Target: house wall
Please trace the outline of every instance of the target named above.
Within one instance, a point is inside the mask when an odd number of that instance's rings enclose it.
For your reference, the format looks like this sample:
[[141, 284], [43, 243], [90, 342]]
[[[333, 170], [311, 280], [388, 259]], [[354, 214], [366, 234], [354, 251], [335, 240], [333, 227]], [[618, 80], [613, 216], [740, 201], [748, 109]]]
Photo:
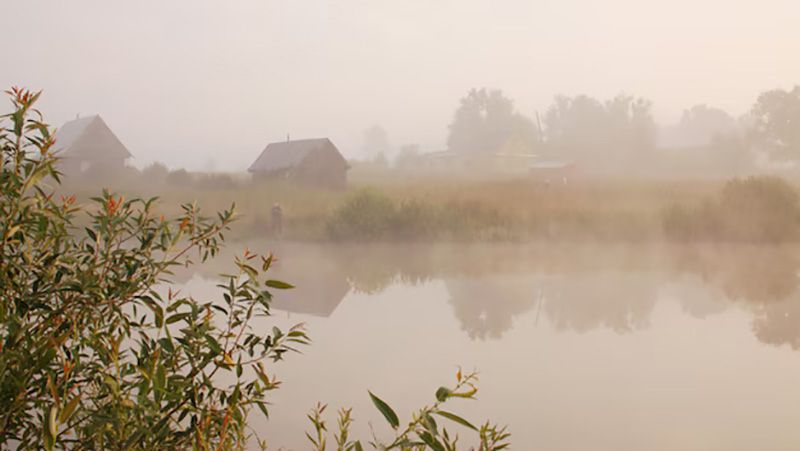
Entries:
[[251, 173], [255, 182], [269, 180], [290, 180], [305, 185], [329, 189], [344, 189], [347, 184], [347, 172], [350, 167], [333, 144], [317, 149], [311, 152], [295, 167], [271, 171], [255, 171]]
[[308, 155], [299, 166], [293, 169], [290, 176], [293, 179], [305, 184], [327, 188], [342, 189], [346, 187], [348, 166], [341, 156], [335, 148], [323, 148], [316, 150]]
[[95, 120], [89, 125], [84, 133], [73, 143], [63, 157], [63, 167], [73, 173], [81, 173], [89, 171], [111, 171], [123, 169], [129, 154], [127, 150], [108, 127], [101, 121]]

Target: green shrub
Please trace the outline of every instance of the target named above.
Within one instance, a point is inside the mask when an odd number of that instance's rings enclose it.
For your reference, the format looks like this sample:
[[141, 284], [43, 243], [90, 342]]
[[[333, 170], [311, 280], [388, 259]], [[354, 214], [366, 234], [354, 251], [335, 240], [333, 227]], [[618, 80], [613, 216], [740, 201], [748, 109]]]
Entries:
[[434, 238], [438, 235], [439, 230], [441, 227], [441, 219], [436, 208], [430, 204], [416, 200], [405, 200], [400, 203], [392, 222], [392, 233], [394, 237], [403, 240], [422, 240]]
[[492, 241], [504, 238], [508, 230], [508, 223], [500, 214], [497, 209], [491, 207], [475, 201], [452, 201], [443, 205], [439, 214], [442, 231], [452, 238], [464, 240], [475, 239], [488, 240]]
[[[275, 328], [268, 336], [254, 334], [249, 326], [254, 315], [269, 315], [270, 292], [263, 287], [284, 288], [289, 285], [265, 279], [262, 273], [270, 268], [271, 258], [247, 254], [235, 262], [239, 270], [221, 285], [225, 302], [200, 301], [176, 295], [175, 289], [161, 290], [174, 267], [215, 256], [234, 215], [233, 209], [219, 213], [215, 220], [203, 218], [195, 205], [184, 205], [182, 214], [169, 220], [153, 212], [154, 201], [125, 200], [106, 191], [87, 208], [77, 207], [74, 196], [56, 200], [52, 189], [41, 183], [46, 177], [58, 181], [52, 153], [53, 137], [43, 121], [29, 118], [38, 95], [15, 89], [9, 127], [0, 129], [0, 189], [0, 344], [0, 445], [24, 448], [146, 449], [237, 448], [247, 441], [246, 417], [254, 407], [266, 412], [266, 394], [279, 385], [273, 374], [268, 376], [262, 362], [266, 359], [277, 360], [308, 338], [300, 325], [285, 332]], [[222, 383], [216, 375], [225, 371], [236, 375], [235, 383]], [[80, 230], [74, 225], [77, 216], [88, 216], [88, 226]]]
[[778, 243], [795, 239], [800, 221], [800, 208], [797, 191], [785, 181], [776, 177], [762, 176], [730, 180], [723, 189], [720, 200], [720, 209], [725, 233], [728, 238], [737, 241]]
[[396, 208], [392, 200], [379, 192], [373, 190], [365, 189], [359, 191], [348, 197], [340, 207], [334, 211], [327, 224], [327, 228], [331, 238], [343, 240], [362, 240], [366, 241], [386, 238], [390, 235], [396, 216]]
[[509, 223], [495, 209], [477, 202], [449, 202], [443, 205], [436, 205], [414, 199], [403, 200], [398, 204], [387, 196], [375, 190], [365, 189], [355, 193], [345, 200], [343, 204], [333, 212], [327, 224], [328, 234], [332, 239], [357, 241], [392, 240], [410, 241], [443, 238], [463, 240], [485, 239], [492, 240], [510, 238]]
[[800, 198], [794, 188], [785, 181], [776, 177], [761, 176], [732, 180], [726, 183], [717, 199], [713, 201], [705, 201], [696, 206], [675, 205], [665, 210], [662, 216], [662, 222], [665, 234], [668, 239], [679, 241], [722, 241], [764, 243], [780, 243], [797, 239], [800, 222]]

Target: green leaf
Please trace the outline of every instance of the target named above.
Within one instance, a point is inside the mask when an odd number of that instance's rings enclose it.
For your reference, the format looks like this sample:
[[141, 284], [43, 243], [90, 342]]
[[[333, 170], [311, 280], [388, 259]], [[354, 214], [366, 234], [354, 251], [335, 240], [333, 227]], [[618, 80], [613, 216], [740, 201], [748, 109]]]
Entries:
[[159, 364], [156, 370], [154, 380], [154, 387], [156, 391], [160, 392], [165, 388], [166, 384], [166, 369], [163, 364]]
[[435, 394], [436, 398], [439, 402], [443, 402], [448, 398], [451, 396], [451, 390], [445, 387], [440, 387], [436, 392]]
[[214, 353], [216, 355], [221, 354], [223, 351], [220, 345], [216, 339], [209, 335], [205, 335], [205, 338], [208, 345]]
[[265, 403], [262, 401], [256, 401], [255, 403], [261, 411], [266, 419], [269, 419], [269, 415], [268, 410]]
[[422, 441], [436, 451], [445, 451], [443, 446], [429, 433], [422, 431], [418, 435]]
[[68, 402], [61, 413], [60, 418], [60, 423], [65, 423], [69, 419], [73, 412], [76, 408], [80, 400], [80, 397], [76, 396]]
[[473, 430], [478, 431], [476, 427], [466, 420], [459, 416], [449, 412], [440, 410], [433, 413], [448, 419], [469, 428]]
[[272, 288], [281, 289], [289, 289], [294, 288], [294, 286], [288, 283], [276, 280], [266, 280], [265, 285]]
[[166, 319], [166, 324], [171, 324], [190, 317], [192, 315], [188, 312], [184, 312], [182, 313], [177, 313], [170, 316]]
[[158, 340], [158, 342], [161, 347], [169, 353], [171, 353], [174, 351], [174, 347], [170, 339], [168, 338], [162, 338]]
[[399, 420], [396, 414], [389, 405], [369, 391], [368, 392], [373, 403], [376, 407], [382, 414], [390, 425], [395, 429], [397, 429], [399, 425]]

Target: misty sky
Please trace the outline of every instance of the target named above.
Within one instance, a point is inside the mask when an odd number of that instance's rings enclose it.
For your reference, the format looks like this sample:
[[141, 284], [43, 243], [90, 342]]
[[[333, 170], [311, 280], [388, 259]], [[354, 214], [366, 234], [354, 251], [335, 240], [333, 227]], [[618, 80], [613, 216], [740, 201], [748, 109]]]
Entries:
[[674, 122], [691, 104], [706, 103], [739, 115], [747, 110], [761, 90], [800, 84], [800, 3], [796, 0], [336, 0], [192, 0], [146, 1], [29, 0], [3, 3], [0, 9], [4, 40], [0, 86], [21, 85], [46, 91], [40, 107], [54, 126], [77, 115], [100, 113], [136, 157], [133, 163], [139, 166], [158, 159], [175, 168], [244, 170], [270, 140], [330, 136], [348, 157], [359, 157], [363, 130], [378, 123], [387, 130], [392, 144], [419, 143], [425, 151], [443, 149], [448, 125], [459, 98], [471, 87], [498, 87], [515, 100], [519, 111], [531, 115], [546, 108], [555, 94], [586, 94], [606, 98], [623, 92], [653, 99], [657, 121]]

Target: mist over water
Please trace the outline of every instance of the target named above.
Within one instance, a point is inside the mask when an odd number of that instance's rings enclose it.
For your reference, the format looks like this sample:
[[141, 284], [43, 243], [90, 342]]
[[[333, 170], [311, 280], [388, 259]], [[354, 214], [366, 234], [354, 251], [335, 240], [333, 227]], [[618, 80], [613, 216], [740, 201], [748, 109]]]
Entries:
[[[800, 437], [793, 423], [798, 411], [800, 364], [800, 297], [796, 248], [766, 248], [759, 246], [688, 247], [668, 246], [643, 250], [630, 246], [567, 245], [491, 246], [325, 246], [278, 244], [275, 275], [299, 283], [296, 291], [277, 298], [273, 312], [278, 323], [306, 322], [316, 342], [301, 357], [271, 367], [287, 382], [275, 399], [274, 409], [284, 414], [263, 425], [274, 443], [301, 449], [304, 425], [293, 420], [319, 399], [336, 407], [356, 406], [360, 431], [369, 434], [368, 422], [378, 425], [382, 419], [371, 412], [365, 389], [379, 390], [403, 412], [428, 401], [431, 374], [447, 375], [455, 371], [454, 362], [481, 369], [480, 402], [459, 404], [472, 418], [503, 417], [513, 429], [515, 440], [526, 449], [733, 449], [792, 449]], [[183, 274], [188, 292], [209, 297], [214, 279], [208, 274]], [[257, 248], [263, 243], [249, 242], [248, 248]]]

